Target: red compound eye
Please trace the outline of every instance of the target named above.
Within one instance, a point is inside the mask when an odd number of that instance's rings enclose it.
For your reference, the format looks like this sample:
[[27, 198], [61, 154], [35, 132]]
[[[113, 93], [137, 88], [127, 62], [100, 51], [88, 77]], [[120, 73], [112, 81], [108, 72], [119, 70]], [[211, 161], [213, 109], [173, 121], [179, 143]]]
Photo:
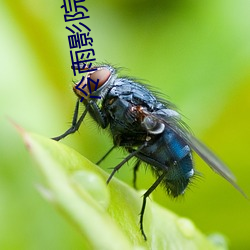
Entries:
[[[111, 74], [110, 70], [104, 68], [102, 69], [101, 69], [89, 74], [90, 75], [86, 76], [92, 80], [89, 80], [90, 85], [91, 89], [91, 91], [94, 91], [98, 89], [104, 84], [106, 83], [109, 78]], [[98, 82], [98, 86], [96, 88], [97, 83]], [[98, 81], [99, 80], [99, 83]]]
[[111, 74], [111, 71], [105, 68], [100, 68], [95, 71], [89, 72], [86, 76], [83, 81], [76, 84], [73, 88], [73, 90], [79, 98], [88, 96], [89, 95], [93, 92], [97, 90], [103, 85], [106, 83], [109, 78]]

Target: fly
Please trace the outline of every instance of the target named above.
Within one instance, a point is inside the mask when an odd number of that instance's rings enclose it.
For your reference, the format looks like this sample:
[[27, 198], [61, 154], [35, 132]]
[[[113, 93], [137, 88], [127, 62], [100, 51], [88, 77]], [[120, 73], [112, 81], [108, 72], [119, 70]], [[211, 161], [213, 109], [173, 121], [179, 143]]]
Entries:
[[[100, 163], [115, 147], [121, 147], [125, 148], [128, 154], [123, 161], [114, 168], [106, 183], [109, 183], [116, 172], [127, 162], [134, 157], [137, 159], [134, 169], [134, 187], [136, 180], [136, 172], [142, 163], [149, 165], [157, 178], [148, 190], [144, 193], [140, 216], [140, 229], [145, 240], [146, 236], [143, 226], [143, 218], [146, 206], [147, 197], [152, 193], [159, 184], [163, 185], [170, 196], [175, 197], [183, 194], [189, 184], [195, 173], [194, 164], [192, 157], [192, 151], [194, 151], [216, 172], [229, 182], [240, 192], [246, 197], [244, 193], [236, 183], [236, 179], [232, 173], [220, 159], [202, 143], [191, 134], [181, 119], [180, 114], [175, 110], [175, 106], [168, 101], [159, 98], [144, 85], [126, 77], [118, 77], [116, 69], [109, 65], [102, 65], [89, 68], [85, 66], [89, 71], [85, 77], [72, 88], [78, 98], [76, 104], [71, 127], [63, 134], [52, 139], [57, 141], [77, 131], [81, 124], [87, 113], [104, 129], [108, 129], [112, 136], [114, 145], [104, 156], [98, 163]], [[78, 119], [78, 113], [80, 102], [84, 103], [85, 109]], [[97, 98], [90, 98], [92, 94]], [[73, 67], [77, 70], [77, 65]]]

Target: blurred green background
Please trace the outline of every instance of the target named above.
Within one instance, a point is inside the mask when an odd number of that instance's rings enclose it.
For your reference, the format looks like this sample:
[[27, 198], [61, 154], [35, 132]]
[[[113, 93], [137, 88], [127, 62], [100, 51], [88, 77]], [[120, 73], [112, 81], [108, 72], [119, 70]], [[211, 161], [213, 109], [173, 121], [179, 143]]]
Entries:
[[[166, 1], [124, 0], [116, 1], [86, 0], [83, 6], [88, 7], [90, 18], [83, 22], [91, 28], [91, 35], [94, 40], [93, 46], [98, 62], [107, 62], [127, 68], [123, 73], [143, 79], [165, 94], [173, 102], [177, 105], [195, 134], [228, 164], [237, 177], [239, 185], [250, 195], [249, 177], [250, 101], [250, 0], [220, 0], [200, 1], [188, 0]], [[64, 1], [0, 1], [0, 68], [0, 156], [0, 249], [81, 249], [82, 237], [52, 206], [42, 199], [34, 187], [39, 181], [39, 176], [20, 138], [8, 120], [9, 116], [26, 129], [50, 137], [59, 135], [69, 127], [76, 99], [71, 90], [73, 74], [70, 68], [70, 56], [63, 12], [60, 8]], [[230, 249], [250, 249], [250, 203], [229, 184], [209, 169], [201, 160], [196, 157], [196, 167], [203, 177], [196, 179], [184, 197], [175, 201], [166, 196], [161, 187], [152, 195], [156, 201], [182, 216], [190, 218], [206, 235], [217, 231], [227, 236], [230, 243]], [[88, 118], [81, 127], [80, 131], [62, 141], [95, 162], [110, 148], [112, 142], [106, 132], [97, 129], [96, 125]], [[149, 170], [142, 168], [139, 173], [138, 187], [146, 189], [154, 180]], [[114, 166], [126, 155], [117, 149], [101, 166], [106, 169]], [[119, 171], [117, 177], [130, 184], [132, 183], [132, 162]]]

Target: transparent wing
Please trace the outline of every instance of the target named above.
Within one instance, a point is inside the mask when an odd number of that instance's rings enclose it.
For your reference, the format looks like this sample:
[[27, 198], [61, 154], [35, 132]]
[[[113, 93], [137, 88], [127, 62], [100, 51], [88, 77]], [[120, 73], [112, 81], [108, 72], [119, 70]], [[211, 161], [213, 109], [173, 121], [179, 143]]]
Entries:
[[225, 164], [209, 149], [201, 142], [190, 133], [186, 127], [182, 122], [178, 116], [173, 116], [169, 115], [169, 111], [167, 111], [167, 115], [163, 115], [162, 111], [161, 110], [160, 114], [150, 114], [155, 118], [153, 119], [158, 119], [158, 121], [163, 123], [166, 127], [168, 127], [172, 130], [194, 150], [211, 168], [213, 170], [220, 175], [230, 183], [244, 196], [248, 199], [247, 195], [245, 194], [241, 188], [237, 185], [235, 176], [233, 174]]

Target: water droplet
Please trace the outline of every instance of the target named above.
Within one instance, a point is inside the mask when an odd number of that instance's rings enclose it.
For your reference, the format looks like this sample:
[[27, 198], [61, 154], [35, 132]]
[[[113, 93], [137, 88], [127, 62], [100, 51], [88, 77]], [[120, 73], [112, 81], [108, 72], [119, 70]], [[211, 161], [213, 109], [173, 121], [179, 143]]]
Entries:
[[179, 218], [177, 221], [177, 226], [178, 224], [179, 228], [184, 235], [185, 236], [189, 238], [190, 238], [194, 237], [195, 233], [195, 227], [193, 223], [189, 219], [185, 218]]
[[107, 208], [109, 204], [110, 200], [110, 197], [108, 189], [105, 180], [93, 172], [80, 170], [79, 171], [75, 171], [72, 175], [72, 176], [74, 183], [76, 183], [79, 190], [86, 193], [87, 192], [94, 200], [98, 202], [98, 204], [105, 208]]

